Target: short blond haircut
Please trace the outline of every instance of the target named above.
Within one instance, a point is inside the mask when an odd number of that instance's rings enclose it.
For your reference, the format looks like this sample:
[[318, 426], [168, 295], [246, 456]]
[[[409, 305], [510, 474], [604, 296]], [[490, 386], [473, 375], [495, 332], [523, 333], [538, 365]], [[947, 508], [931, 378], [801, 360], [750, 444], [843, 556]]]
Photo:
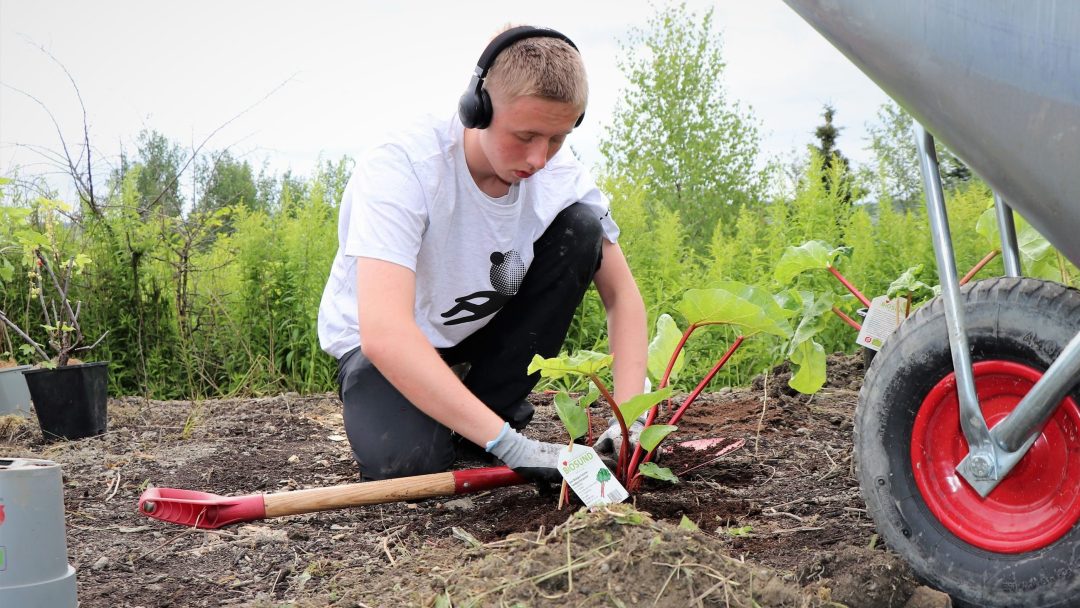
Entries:
[[554, 101], [572, 104], [584, 114], [588, 98], [588, 84], [585, 68], [580, 53], [573, 47], [562, 39], [546, 37], [533, 37], [519, 40], [499, 53], [485, 80], [485, 87], [491, 95], [510, 100], [523, 96], [534, 96]]

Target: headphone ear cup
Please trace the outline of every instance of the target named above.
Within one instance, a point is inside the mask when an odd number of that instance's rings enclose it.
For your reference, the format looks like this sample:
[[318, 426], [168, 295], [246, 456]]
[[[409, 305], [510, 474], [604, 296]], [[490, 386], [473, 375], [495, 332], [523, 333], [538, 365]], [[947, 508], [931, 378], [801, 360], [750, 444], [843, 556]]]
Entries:
[[486, 90], [481, 89], [480, 91], [468, 90], [460, 97], [458, 108], [459, 117], [464, 127], [468, 128], [483, 129], [490, 125], [492, 117], [492, 111], [490, 98]]
[[477, 116], [476, 117], [476, 128], [481, 129], [487, 128], [491, 123], [493, 116], [493, 110], [490, 97], [486, 89], [481, 89], [478, 96], [479, 100]]
[[459, 117], [462, 123], [465, 128], [476, 128], [477, 120], [477, 116], [479, 112], [478, 106], [480, 101], [474, 91], [468, 90], [459, 98], [458, 111]]

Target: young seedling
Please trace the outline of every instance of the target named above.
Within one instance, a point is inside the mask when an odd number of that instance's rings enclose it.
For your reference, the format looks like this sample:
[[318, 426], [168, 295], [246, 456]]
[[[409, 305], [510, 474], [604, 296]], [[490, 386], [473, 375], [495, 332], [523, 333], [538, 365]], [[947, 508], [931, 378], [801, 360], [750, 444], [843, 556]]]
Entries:
[[[572, 354], [546, 359], [535, 354], [527, 370], [530, 374], [538, 372], [546, 379], [559, 379], [569, 375], [577, 375], [587, 377], [598, 392], [610, 406], [622, 432], [623, 440], [616, 469], [616, 478], [625, 482], [625, 464], [629, 449], [629, 435], [627, 421], [631, 422], [654, 405], [670, 395], [670, 391], [658, 391], [636, 396], [620, 406], [615, 401], [608, 387], [600, 377], [600, 373], [612, 365], [613, 356], [585, 350]], [[570, 406], [573, 400], [566, 391], [561, 391], [555, 396], [556, 409], [573, 440], [587, 433], [591, 444], [591, 418], [588, 413], [588, 407]], [[585, 411], [585, 433], [573, 435], [581, 430], [577, 422], [580, 416], [572, 412], [576, 408]], [[561, 412], [559, 402], [563, 404]]]

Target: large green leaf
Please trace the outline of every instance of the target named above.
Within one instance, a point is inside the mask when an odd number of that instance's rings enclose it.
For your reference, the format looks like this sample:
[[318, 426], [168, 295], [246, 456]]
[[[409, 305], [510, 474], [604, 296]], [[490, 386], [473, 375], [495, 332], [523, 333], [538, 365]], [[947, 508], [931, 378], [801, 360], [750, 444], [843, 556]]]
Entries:
[[624, 403], [618, 406], [619, 411], [627, 425], [631, 424], [635, 419], [658, 403], [670, 397], [675, 387], [669, 386], [659, 390], [640, 394], [630, 398]]
[[728, 291], [759, 306], [770, 316], [785, 319], [793, 317], [792, 312], [785, 309], [775, 294], [758, 286], [746, 284], [735, 281], [720, 281], [712, 286]]
[[833, 293], [825, 292], [815, 299], [813, 292], [792, 292], [792, 296], [796, 296], [802, 307], [802, 316], [792, 338], [789, 353], [794, 350], [796, 346], [812, 338], [823, 330], [827, 326], [828, 318], [825, 313], [831, 310], [834, 300]]
[[604, 354], [586, 350], [581, 350], [570, 356], [564, 355], [547, 359], [535, 354], [527, 370], [528, 375], [539, 371], [542, 377], [547, 378], [558, 379], [570, 374], [576, 374], [588, 376], [597, 374], [602, 370], [610, 366], [613, 360], [613, 356], [609, 354]]
[[671, 483], [678, 483], [680, 479], [668, 468], [660, 467], [656, 464], [652, 462], [644, 462], [638, 468], [638, 472], [643, 476], [670, 482]]
[[565, 391], [560, 391], [555, 396], [554, 401], [556, 412], [570, 436], [571, 440], [574, 440], [585, 435], [588, 431], [588, 419], [587, 414], [583, 408], [579, 405], [578, 401], [574, 399]]
[[788, 312], [781, 308], [767, 291], [735, 282], [726, 282], [712, 289], [692, 289], [687, 291], [677, 306], [677, 310], [692, 324], [715, 323], [729, 324], [739, 327], [743, 334], [748, 336], [758, 333], [766, 333], [786, 338], [792, 334], [787, 320]]
[[[1029, 276], [1048, 279], [1061, 280], [1061, 275], [1057, 263], [1057, 254], [1046, 239], [1022, 217], [1018, 215], [1014, 215], [1016, 230], [1017, 243], [1025, 273]], [[1000, 248], [1000, 238], [994, 209], [991, 205], [980, 217], [976, 225], [976, 231], [986, 239], [987, 245], [991, 248]]]
[[650, 425], [644, 429], [639, 439], [639, 443], [645, 451], [650, 452], [654, 450], [665, 437], [678, 429], [678, 426], [668, 425]]
[[[648, 347], [648, 371], [655, 384], [659, 384], [675, 350], [682, 338], [682, 332], [672, 317], [666, 313], [657, 318], [656, 333]], [[685, 352], [680, 352], [670, 373], [669, 383], [674, 383], [685, 364]]]
[[807, 270], [826, 269], [831, 266], [836, 257], [844, 252], [845, 248], [832, 248], [824, 242], [819, 240], [811, 240], [798, 247], [790, 246], [786, 249], [774, 270], [774, 277], [780, 284], [787, 284], [797, 275]]
[[789, 381], [790, 387], [804, 394], [812, 394], [818, 391], [824, 385], [826, 378], [826, 355], [823, 347], [814, 340], [806, 340], [797, 345], [789, 357], [792, 364], [796, 366], [796, 370]]

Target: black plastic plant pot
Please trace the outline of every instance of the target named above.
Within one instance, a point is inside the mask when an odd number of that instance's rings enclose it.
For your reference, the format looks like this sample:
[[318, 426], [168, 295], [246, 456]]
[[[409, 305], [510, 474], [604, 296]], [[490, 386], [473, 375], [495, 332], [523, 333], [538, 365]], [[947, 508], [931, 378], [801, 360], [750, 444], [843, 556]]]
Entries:
[[23, 371], [39, 423], [46, 441], [69, 440], [95, 436], [104, 434], [107, 424], [108, 362], [97, 362], [50, 369], [36, 369]]

